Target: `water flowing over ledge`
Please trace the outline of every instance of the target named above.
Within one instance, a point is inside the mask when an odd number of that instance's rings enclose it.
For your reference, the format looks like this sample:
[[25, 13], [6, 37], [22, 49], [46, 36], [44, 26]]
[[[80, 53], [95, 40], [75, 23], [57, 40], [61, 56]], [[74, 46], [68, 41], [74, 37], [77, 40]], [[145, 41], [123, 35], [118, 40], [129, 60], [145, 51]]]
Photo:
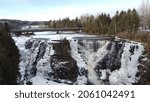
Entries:
[[[132, 84], [138, 81], [138, 77], [137, 77], [139, 61], [140, 56], [142, 56], [144, 49], [143, 45], [139, 43], [135, 42], [129, 42], [124, 40], [112, 39], [114, 40], [100, 39], [91, 40], [89, 39], [75, 39], [72, 37], [89, 37], [89, 35], [76, 35], [78, 34], [72, 35], [62, 35], [56, 36], [42, 35], [38, 34], [31, 37], [26, 37], [22, 36], [18, 37], [13, 37], [20, 51], [21, 56], [20, 61], [20, 71], [21, 75], [20, 84], [33, 84], [42, 85], [49, 84], [47, 85], [53, 84], [51, 85], [58, 84], [73, 84], [78, 85], [89, 84], [104, 85], [123, 84], [127, 85]], [[62, 42], [64, 40], [59, 40], [60, 38], [62, 39], [65, 37], [68, 39], [66, 43]]]

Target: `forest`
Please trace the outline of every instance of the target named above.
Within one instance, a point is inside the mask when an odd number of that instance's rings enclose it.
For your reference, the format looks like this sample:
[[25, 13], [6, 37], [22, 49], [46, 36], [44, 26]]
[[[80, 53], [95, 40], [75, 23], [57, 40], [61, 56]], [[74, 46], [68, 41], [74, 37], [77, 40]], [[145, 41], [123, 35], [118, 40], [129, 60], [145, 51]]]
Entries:
[[96, 34], [110, 34], [110, 35], [122, 32], [136, 33], [134, 32], [138, 31], [138, 29], [140, 25], [140, 17], [137, 12], [136, 9], [131, 10], [130, 8], [128, 11], [120, 11], [122, 12], [116, 11], [116, 14], [112, 17], [109, 16], [111, 15], [104, 13], [98, 14], [97, 16], [91, 15], [86, 14], [81, 16], [80, 18], [76, 17], [75, 19], [69, 19], [69, 17], [63, 19], [55, 20], [51, 20], [47, 22], [45, 22], [45, 25], [50, 28], [60, 28], [64, 27], [68, 28], [73, 27], [83, 27], [85, 33]]

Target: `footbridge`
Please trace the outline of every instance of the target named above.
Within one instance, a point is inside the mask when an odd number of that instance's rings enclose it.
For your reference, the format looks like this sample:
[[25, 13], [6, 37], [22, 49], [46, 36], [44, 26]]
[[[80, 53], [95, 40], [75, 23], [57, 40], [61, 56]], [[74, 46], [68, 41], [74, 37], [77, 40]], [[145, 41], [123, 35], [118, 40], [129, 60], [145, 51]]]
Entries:
[[31, 33], [31, 34], [35, 32], [39, 32], [52, 31], [56, 32], [56, 34], [60, 34], [60, 31], [69, 31], [82, 32], [83, 28], [81, 27], [77, 27], [79, 28], [38, 28], [32, 29], [34, 28], [22, 29], [13, 29], [9, 32], [17, 34], [27, 33], [25, 34], [30, 33]]

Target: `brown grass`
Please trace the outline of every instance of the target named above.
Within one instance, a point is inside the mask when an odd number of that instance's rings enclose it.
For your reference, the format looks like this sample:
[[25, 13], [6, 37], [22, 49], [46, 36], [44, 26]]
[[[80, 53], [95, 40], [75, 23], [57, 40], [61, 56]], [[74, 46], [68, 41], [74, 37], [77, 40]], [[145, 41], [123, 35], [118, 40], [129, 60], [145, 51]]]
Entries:
[[140, 32], [138, 32], [134, 34], [132, 33], [124, 32], [122, 32], [115, 35], [118, 36], [120, 38], [132, 40], [143, 43], [144, 46], [145, 44], [145, 53], [148, 53], [149, 57], [150, 55], [150, 33], [146, 32], [148, 33]]

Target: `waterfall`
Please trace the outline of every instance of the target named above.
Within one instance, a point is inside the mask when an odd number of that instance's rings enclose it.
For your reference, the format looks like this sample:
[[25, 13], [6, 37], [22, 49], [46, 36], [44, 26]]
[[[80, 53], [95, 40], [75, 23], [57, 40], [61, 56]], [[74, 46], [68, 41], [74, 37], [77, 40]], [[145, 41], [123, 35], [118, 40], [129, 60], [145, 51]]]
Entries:
[[[77, 41], [71, 41], [70, 46], [71, 46], [72, 56], [77, 62], [77, 64], [79, 68], [79, 69], [83, 68], [88, 71], [88, 76], [87, 74], [88, 78], [87, 79], [90, 83], [95, 84], [102, 84], [101, 80], [98, 80], [98, 77], [95, 71], [95, 68], [97, 64], [100, 60], [104, 58], [104, 57], [108, 52], [107, 48], [110, 42], [111, 41], [87, 41], [85, 40], [81, 41], [75, 40]], [[81, 76], [77, 76], [81, 78], [79, 79], [82, 80]], [[85, 78], [82, 79], [85, 81]]]
[[[139, 43], [128, 42], [120, 41], [99, 40], [95, 41], [91, 40], [92, 41], [86, 40], [78, 40], [74, 41], [70, 41], [72, 42], [70, 43], [72, 56], [77, 62], [77, 64], [80, 70], [78, 71], [83, 71], [87, 70], [87, 78], [86, 75], [79, 75], [78, 77], [79, 81], [78, 83], [82, 82], [87, 83], [84, 81], [87, 81], [93, 84], [97, 84], [95, 85], [102, 84], [131, 84], [136, 82], [136, 74], [138, 71], [138, 58], [141, 56], [144, 49], [142, 45]], [[84, 72], [79, 72], [82, 73]]]
[[51, 68], [50, 61], [50, 57], [54, 52], [52, 48], [52, 44], [49, 43], [51, 42], [47, 39], [31, 39], [27, 41], [26, 40], [24, 51], [21, 52], [21, 61], [19, 65], [20, 65], [20, 71], [22, 76], [21, 77], [21, 81], [25, 84], [27, 84], [25, 83], [33, 78], [33, 77], [38, 76], [42, 76], [44, 78], [49, 78], [48, 74], [52, 71]]
[[36, 75], [41, 76], [43, 76], [45, 78], [49, 78], [48, 73], [52, 72], [51, 65], [50, 64], [50, 60], [51, 54], [52, 56], [54, 52], [51, 44], [48, 43], [50, 42], [45, 42], [46, 49], [45, 47], [44, 51], [45, 49], [45, 52], [42, 58], [38, 61], [36, 66], [37, 70], [37, 71]]
[[136, 76], [137, 72], [138, 72], [139, 58], [142, 54], [145, 48], [140, 43], [123, 41], [124, 40], [119, 40], [89, 39], [91, 38], [85, 39], [73, 39], [69, 40], [68, 45], [63, 44], [59, 41], [52, 41], [48, 38], [20, 38], [14, 38], [19, 49], [21, 54], [19, 68], [20, 66], [20, 71], [22, 84], [61, 84], [78, 84], [76, 85], [91, 84], [101, 85], [104, 84], [131, 84], [137, 82], [138, 80]]
[[103, 40], [101, 43], [105, 45], [101, 46], [101, 48], [97, 49], [99, 50], [95, 52], [86, 50], [87, 63], [88, 73], [88, 79], [91, 83], [96, 84], [102, 84], [101, 80], [98, 80], [98, 77], [94, 69], [95, 69], [96, 66], [98, 62], [104, 58], [108, 52], [107, 49], [107, 47], [110, 42], [108, 41], [104, 43]]
[[125, 84], [129, 85], [138, 81], [136, 78], [136, 74], [138, 71], [138, 64], [139, 58], [142, 54], [144, 50], [143, 44], [142, 46], [140, 43], [130, 43], [126, 42], [125, 45], [124, 50], [122, 54], [121, 61], [121, 65], [120, 69], [112, 72], [109, 78], [110, 82], [110, 84]]

